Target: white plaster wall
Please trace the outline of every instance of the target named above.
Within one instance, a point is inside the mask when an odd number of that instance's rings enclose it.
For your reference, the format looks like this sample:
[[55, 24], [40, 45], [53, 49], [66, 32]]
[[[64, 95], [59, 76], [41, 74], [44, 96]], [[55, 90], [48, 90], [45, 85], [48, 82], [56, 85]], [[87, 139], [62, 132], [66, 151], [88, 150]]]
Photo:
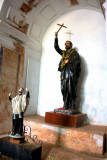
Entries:
[[33, 115], [37, 114], [38, 99], [39, 83], [40, 66], [40, 62], [41, 54], [36, 51], [31, 49], [26, 46], [25, 47], [25, 53], [24, 64], [24, 68], [23, 75], [22, 84], [21, 86], [25, 88], [27, 87], [29, 89], [30, 93], [30, 101], [28, 106], [25, 112], [25, 116], [29, 115]]
[[[44, 116], [46, 111], [53, 111], [55, 108], [63, 106], [63, 102], [61, 93], [60, 88], [60, 74], [57, 70], [58, 66], [61, 56], [55, 51], [54, 46], [54, 34], [58, 29], [57, 23], [64, 23], [67, 27], [67, 29], [63, 28], [59, 33], [59, 44], [62, 49], [64, 49], [64, 44], [66, 40], [72, 40], [74, 47], [77, 47], [78, 51], [81, 56], [82, 64], [82, 71], [81, 76], [79, 81], [78, 90], [77, 106], [83, 113], [87, 113], [89, 119], [91, 124], [107, 125], [107, 108], [106, 110], [107, 104], [107, 84], [106, 86], [107, 78], [107, 62], [106, 64], [107, 56], [106, 40], [105, 31], [105, 21], [103, 15], [100, 13], [92, 10], [80, 9], [82, 10], [77, 10], [70, 12], [59, 18], [55, 21], [53, 23], [48, 29], [44, 36], [42, 47], [43, 51], [41, 61], [40, 79], [39, 94], [39, 99], [37, 113]], [[68, 34], [69, 31], [73, 34]]]

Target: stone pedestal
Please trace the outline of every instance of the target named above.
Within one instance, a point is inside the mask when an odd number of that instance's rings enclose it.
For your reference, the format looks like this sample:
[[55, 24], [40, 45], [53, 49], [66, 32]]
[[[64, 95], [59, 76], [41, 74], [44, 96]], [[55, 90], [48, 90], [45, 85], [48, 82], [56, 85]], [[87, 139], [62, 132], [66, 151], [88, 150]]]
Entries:
[[16, 144], [20, 144], [24, 143], [24, 138], [22, 139], [18, 139], [10, 138], [10, 142]]
[[27, 142], [25, 142], [21, 144], [15, 144], [10, 142], [10, 138], [8, 137], [3, 137], [5, 138], [0, 138], [0, 150], [1, 154], [5, 155], [12, 158], [12, 159], [25, 160], [41, 160], [41, 146], [40, 146], [36, 144], [34, 144], [34, 145]]
[[86, 120], [86, 116], [88, 115], [80, 113], [78, 114], [73, 115], [58, 113], [50, 112], [46, 112], [45, 115], [45, 122], [58, 125], [66, 126], [71, 127], [75, 127], [76, 128], [81, 126], [84, 125], [84, 124]]

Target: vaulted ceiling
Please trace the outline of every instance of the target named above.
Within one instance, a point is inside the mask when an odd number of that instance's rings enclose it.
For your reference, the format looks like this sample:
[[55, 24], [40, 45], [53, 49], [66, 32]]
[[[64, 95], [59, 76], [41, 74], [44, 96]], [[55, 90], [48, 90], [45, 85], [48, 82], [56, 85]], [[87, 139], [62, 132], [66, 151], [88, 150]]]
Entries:
[[0, 31], [1, 37], [3, 36], [7, 37], [15, 38], [20, 40], [27, 46], [31, 48], [35, 49], [40, 52], [41, 50], [41, 44], [43, 36], [45, 32], [51, 23], [56, 19], [66, 13], [71, 11], [85, 8], [86, 9], [91, 9], [102, 13], [103, 15], [102, 8], [102, 4], [103, 4], [105, 0], [13, 0], [4, 0], [4, 2], [1, 11], [0, 17], [1, 21], [0, 26]]

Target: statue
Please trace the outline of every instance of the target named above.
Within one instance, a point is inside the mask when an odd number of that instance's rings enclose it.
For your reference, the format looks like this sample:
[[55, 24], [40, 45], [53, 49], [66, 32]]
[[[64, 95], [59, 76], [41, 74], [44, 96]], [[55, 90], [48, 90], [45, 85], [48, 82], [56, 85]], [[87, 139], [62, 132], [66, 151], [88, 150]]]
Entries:
[[[81, 69], [81, 62], [80, 57], [76, 50], [73, 48], [71, 47], [73, 46], [71, 42], [70, 41], [66, 41], [65, 44], [65, 50], [61, 50], [58, 44], [58, 35], [59, 29], [56, 33], [55, 31], [55, 42], [54, 46], [56, 50], [62, 57], [60, 62], [59, 65], [58, 71], [62, 72], [61, 73], [61, 90], [63, 97], [64, 104], [63, 109], [71, 109], [75, 110], [76, 91], [77, 83], [80, 75]], [[62, 24], [60, 28], [64, 26]]]
[[9, 101], [12, 102], [13, 115], [12, 117], [13, 127], [11, 135], [13, 136], [17, 135], [15, 136], [22, 136], [24, 135], [23, 130], [23, 114], [29, 102], [30, 95], [27, 87], [26, 90], [26, 94], [24, 94], [24, 89], [21, 87], [19, 90], [19, 91], [18, 95], [13, 98], [11, 98], [11, 92], [9, 95]]

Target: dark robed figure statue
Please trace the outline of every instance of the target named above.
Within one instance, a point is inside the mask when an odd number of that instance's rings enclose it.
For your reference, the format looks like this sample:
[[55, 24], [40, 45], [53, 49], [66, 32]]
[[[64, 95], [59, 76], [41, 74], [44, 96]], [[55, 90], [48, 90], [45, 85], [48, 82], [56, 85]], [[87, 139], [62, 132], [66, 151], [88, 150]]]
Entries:
[[76, 89], [78, 80], [81, 70], [81, 62], [80, 57], [76, 50], [72, 48], [72, 43], [70, 41], [66, 41], [65, 44], [65, 50], [61, 50], [58, 44], [58, 32], [55, 32], [55, 42], [54, 46], [57, 52], [62, 56], [61, 61], [60, 61], [58, 70], [61, 72], [61, 90], [63, 97], [64, 104], [63, 108], [66, 109], [75, 109], [76, 92]]

